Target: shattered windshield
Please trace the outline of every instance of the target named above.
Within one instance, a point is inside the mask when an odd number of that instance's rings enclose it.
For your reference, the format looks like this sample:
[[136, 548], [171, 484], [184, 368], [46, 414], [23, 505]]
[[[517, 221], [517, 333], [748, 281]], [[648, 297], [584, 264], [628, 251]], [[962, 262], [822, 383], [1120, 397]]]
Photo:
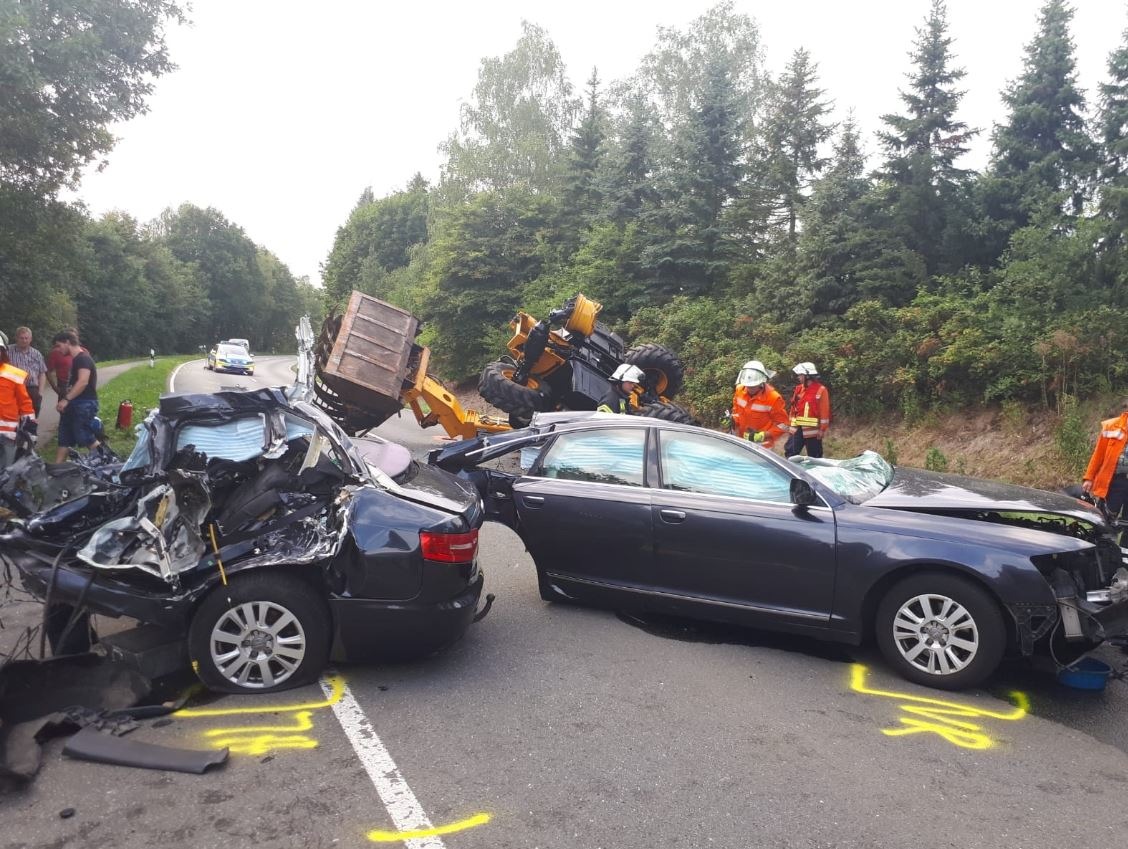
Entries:
[[894, 469], [881, 455], [873, 451], [867, 450], [856, 457], [840, 460], [795, 456], [789, 460], [852, 503], [859, 504], [877, 495], [888, 487], [894, 477]]

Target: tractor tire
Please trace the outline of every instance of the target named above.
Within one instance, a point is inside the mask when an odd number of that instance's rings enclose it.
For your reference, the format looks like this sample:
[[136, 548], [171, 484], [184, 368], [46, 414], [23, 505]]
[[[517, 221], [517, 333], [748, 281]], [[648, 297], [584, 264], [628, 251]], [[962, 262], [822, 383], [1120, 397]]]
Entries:
[[512, 365], [502, 362], [495, 362], [486, 366], [481, 375], [478, 387], [479, 395], [489, 403], [506, 412], [522, 418], [531, 418], [532, 414], [540, 409], [543, 400], [541, 395], [533, 385], [521, 385], [512, 380], [515, 369]]
[[684, 387], [684, 367], [678, 357], [666, 347], [653, 343], [646, 343], [630, 348], [624, 358], [624, 362], [641, 368], [647, 377], [647, 387], [656, 394], [668, 398], [674, 398]]
[[656, 402], [642, 408], [640, 415], [660, 419], [665, 421], [695, 425], [700, 424], [689, 411], [678, 405], [671, 403]]

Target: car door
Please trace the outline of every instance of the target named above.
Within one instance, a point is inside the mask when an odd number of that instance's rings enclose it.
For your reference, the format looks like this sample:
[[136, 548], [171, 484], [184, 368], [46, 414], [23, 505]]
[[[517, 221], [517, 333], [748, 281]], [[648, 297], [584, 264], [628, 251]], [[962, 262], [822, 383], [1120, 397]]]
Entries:
[[830, 619], [836, 568], [834, 512], [822, 503], [802, 508], [790, 502], [790, 483], [794, 476], [783, 463], [756, 449], [703, 431], [690, 432], [663, 430], [658, 437], [660, 488], [653, 490], [653, 513], [655, 579], [666, 593], [732, 608], [745, 608], [753, 618], [764, 616], [812, 624]]
[[516, 528], [541, 571], [551, 576], [610, 587], [632, 587], [647, 583], [652, 564], [651, 519], [651, 490], [645, 485], [646, 427], [619, 427], [580, 430], [557, 435], [541, 452], [527, 474], [515, 480], [512, 490], [517, 517]]

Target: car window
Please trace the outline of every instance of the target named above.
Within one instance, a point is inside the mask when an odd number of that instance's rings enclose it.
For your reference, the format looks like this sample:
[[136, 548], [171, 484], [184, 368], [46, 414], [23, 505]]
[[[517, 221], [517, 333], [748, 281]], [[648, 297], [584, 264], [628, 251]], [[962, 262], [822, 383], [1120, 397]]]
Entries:
[[539, 474], [544, 477], [571, 480], [638, 486], [644, 486], [645, 432], [642, 428], [588, 431], [562, 435], [556, 439], [541, 460]]
[[233, 357], [247, 357], [247, 351], [242, 347], [234, 345], [219, 345], [217, 353], [218, 356]]
[[698, 493], [786, 503], [790, 503], [790, 477], [768, 459], [742, 446], [699, 434], [666, 432], [661, 434], [660, 457], [663, 488]]

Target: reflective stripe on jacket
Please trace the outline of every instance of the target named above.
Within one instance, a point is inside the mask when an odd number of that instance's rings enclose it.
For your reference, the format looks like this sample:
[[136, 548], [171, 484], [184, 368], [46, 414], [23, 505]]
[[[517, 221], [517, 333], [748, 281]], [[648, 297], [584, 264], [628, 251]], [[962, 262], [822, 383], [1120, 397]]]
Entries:
[[1106, 497], [1120, 457], [1128, 440], [1128, 411], [1115, 418], [1102, 421], [1099, 437], [1084, 475], [1084, 480], [1092, 482], [1092, 494], [1102, 499]]
[[735, 388], [732, 406], [732, 419], [738, 436], [744, 437], [748, 432], [762, 432], [764, 436], [763, 444], [767, 447], [772, 447], [776, 439], [787, 436], [790, 431], [789, 420], [782, 395], [769, 384], [766, 384], [761, 392], [753, 395], [743, 385]]
[[25, 384], [27, 372], [8, 363], [0, 364], [0, 437], [14, 438], [21, 416], [34, 416], [34, 406]]
[[[793, 426], [800, 427], [804, 438], [823, 438], [830, 425], [831, 417], [829, 391], [818, 381], [808, 378], [806, 384], [801, 383], [795, 388], [791, 401], [791, 414]], [[810, 425], [794, 420], [817, 419], [818, 425]]]
[[631, 414], [631, 396], [623, 394], [621, 390], [613, 386], [605, 395], [597, 408], [597, 412], [606, 412], [620, 414]]

